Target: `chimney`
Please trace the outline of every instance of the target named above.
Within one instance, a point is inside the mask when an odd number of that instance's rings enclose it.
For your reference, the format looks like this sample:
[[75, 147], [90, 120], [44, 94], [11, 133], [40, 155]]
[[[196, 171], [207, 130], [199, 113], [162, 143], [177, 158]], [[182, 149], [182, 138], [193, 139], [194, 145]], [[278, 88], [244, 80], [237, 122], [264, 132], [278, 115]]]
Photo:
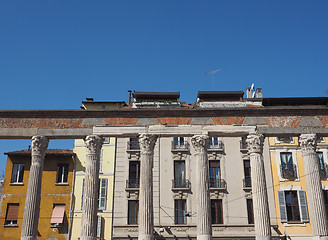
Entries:
[[252, 98], [252, 93], [251, 88], [246, 88], [246, 98]]
[[262, 89], [263, 88], [257, 88], [256, 91], [256, 97], [259, 98], [263, 98]]
[[130, 90], [127, 91], [129, 92], [128, 99], [128, 104], [130, 107], [131, 103], [131, 97], [132, 91]]

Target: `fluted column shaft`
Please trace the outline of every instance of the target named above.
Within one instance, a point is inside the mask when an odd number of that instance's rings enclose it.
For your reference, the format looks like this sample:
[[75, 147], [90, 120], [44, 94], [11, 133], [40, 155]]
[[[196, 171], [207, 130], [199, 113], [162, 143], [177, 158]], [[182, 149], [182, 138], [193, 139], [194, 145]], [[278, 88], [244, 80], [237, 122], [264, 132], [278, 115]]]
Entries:
[[302, 134], [299, 140], [302, 151], [304, 166], [307, 195], [308, 200], [309, 212], [311, 219], [312, 232], [315, 239], [327, 239], [328, 233], [327, 219], [325, 206], [320, 177], [319, 172], [319, 164], [317, 155], [316, 150], [316, 134]]
[[81, 240], [95, 240], [97, 231], [97, 220], [98, 200], [99, 178], [99, 168], [100, 154], [103, 140], [100, 136], [94, 135], [90, 135], [85, 138], [85, 142], [87, 149], [86, 158], [85, 179], [84, 184], [83, 205], [82, 209], [81, 232]]
[[157, 138], [157, 135], [147, 134], [141, 134], [139, 137], [141, 167], [140, 168], [140, 178], [139, 201], [139, 233], [138, 240], [150, 240], [154, 239], [154, 228], [153, 205], [153, 161], [154, 149]]
[[248, 152], [250, 157], [251, 171], [252, 192], [254, 219], [255, 228], [256, 240], [271, 240], [271, 227], [269, 209], [267, 190], [266, 183], [264, 163], [262, 154], [263, 150], [263, 143], [264, 137], [260, 134], [251, 134], [247, 136]]
[[40, 207], [41, 193], [41, 188], [43, 168], [45, 155], [48, 144], [48, 139], [43, 136], [33, 136], [31, 142], [32, 149], [31, 156], [31, 165], [29, 175], [28, 187], [27, 190], [23, 221], [21, 236], [21, 240], [36, 240], [38, 231], [38, 224]]
[[207, 135], [196, 135], [192, 137], [191, 141], [196, 153], [195, 154], [198, 162], [197, 187], [198, 192], [197, 195], [198, 204], [197, 205], [197, 240], [212, 240], [212, 230], [210, 201], [209, 184], [209, 165], [207, 151], [208, 144], [209, 138]]

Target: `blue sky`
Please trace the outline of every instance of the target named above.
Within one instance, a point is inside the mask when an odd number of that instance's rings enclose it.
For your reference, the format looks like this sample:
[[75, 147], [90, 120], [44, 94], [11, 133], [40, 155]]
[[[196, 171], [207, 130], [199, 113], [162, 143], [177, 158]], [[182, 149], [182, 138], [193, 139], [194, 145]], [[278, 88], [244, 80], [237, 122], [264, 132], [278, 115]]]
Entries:
[[[191, 102], [195, 101], [198, 90], [243, 90], [254, 82], [256, 87], [263, 88], [264, 97], [326, 96], [325, 91], [328, 87], [328, 75], [327, 71], [328, 59], [328, 1], [277, 0], [273, 1], [236, 0], [194, 1], [179, 0], [155, 1], [134, 1], [130, 0], [114, 1], [17, 1], [0, 1], [0, 76], [1, 82], [0, 109], [78, 109], [85, 97], [92, 97], [96, 100], [127, 100], [127, 90], [146, 91], [181, 91], [181, 101]], [[5, 157], [1, 153], [18, 149], [27, 148], [28, 141], [0, 140], [0, 172], [5, 166]], [[51, 143], [50, 147], [72, 147], [72, 142], [59, 141]], [[214, 77], [215, 85], [214, 89], [212, 81], [205, 73], [217, 69], [222, 69]]]

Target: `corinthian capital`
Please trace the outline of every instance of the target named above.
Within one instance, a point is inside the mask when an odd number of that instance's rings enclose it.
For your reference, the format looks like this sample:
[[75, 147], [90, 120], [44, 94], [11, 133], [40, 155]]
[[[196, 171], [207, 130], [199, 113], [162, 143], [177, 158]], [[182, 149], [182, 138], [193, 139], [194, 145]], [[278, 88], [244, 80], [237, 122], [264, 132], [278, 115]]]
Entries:
[[249, 134], [247, 137], [246, 141], [248, 148], [248, 152], [249, 154], [254, 153], [259, 153], [261, 154], [263, 150], [263, 146], [264, 136], [262, 134], [258, 134], [254, 133], [255, 134]]
[[314, 134], [301, 134], [299, 140], [300, 146], [302, 150], [302, 153], [305, 154], [315, 153], [316, 151], [316, 144], [317, 146], [316, 139], [316, 135]]
[[31, 140], [32, 151], [32, 155], [43, 155], [44, 157], [47, 148], [48, 146], [49, 141], [47, 137], [43, 136], [36, 135], [38, 136], [33, 136]]
[[88, 151], [90, 152], [88, 153], [94, 154], [99, 153], [101, 149], [103, 141], [103, 138], [97, 135], [90, 135], [86, 137], [85, 140], [84, 139]]
[[142, 154], [149, 154], [153, 152], [154, 150], [155, 144], [158, 136], [157, 135], [149, 134], [141, 134], [139, 137], [139, 141], [140, 149]]
[[191, 138], [191, 142], [196, 152], [196, 154], [204, 152], [208, 151], [207, 150], [207, 149], [209, 142], [209, 136], [207, 135], [196, 135]]

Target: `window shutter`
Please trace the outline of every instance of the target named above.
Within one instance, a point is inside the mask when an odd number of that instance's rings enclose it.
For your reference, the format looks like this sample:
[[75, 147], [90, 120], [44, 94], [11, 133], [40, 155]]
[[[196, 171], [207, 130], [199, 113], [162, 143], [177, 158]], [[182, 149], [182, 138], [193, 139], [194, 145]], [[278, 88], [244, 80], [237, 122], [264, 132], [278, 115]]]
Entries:
[[102, 222], [102, 217], [101, 215], [97, 215], [97, 236], [96, 234], [97, 239], [99, 238], [100, 240], [101, 236]]
[[84, 191], [84, 187], [85, 179], [83, 179], [82, 188], [81, 202], [81, 211], [83, 207], [83, 201]]
[[309, 222], [309, 217], [307, 207], [306, 194], [304, 190], [299, 190], [298, 193], [299, 200], [300, 212], [302, 222]]
[[99, 203], [99, 210], [105, 210], [106, 208], [107, 191], [107, 180], [106, 178], [102, 178], [100, 182], [100, 186]]
[[280, 219], [282, 223], [285, 222], [287, 222], [287, 215], [285, 199], [285, 195], [284, 191], [278, 191], [278, 199], [280, 215]]

